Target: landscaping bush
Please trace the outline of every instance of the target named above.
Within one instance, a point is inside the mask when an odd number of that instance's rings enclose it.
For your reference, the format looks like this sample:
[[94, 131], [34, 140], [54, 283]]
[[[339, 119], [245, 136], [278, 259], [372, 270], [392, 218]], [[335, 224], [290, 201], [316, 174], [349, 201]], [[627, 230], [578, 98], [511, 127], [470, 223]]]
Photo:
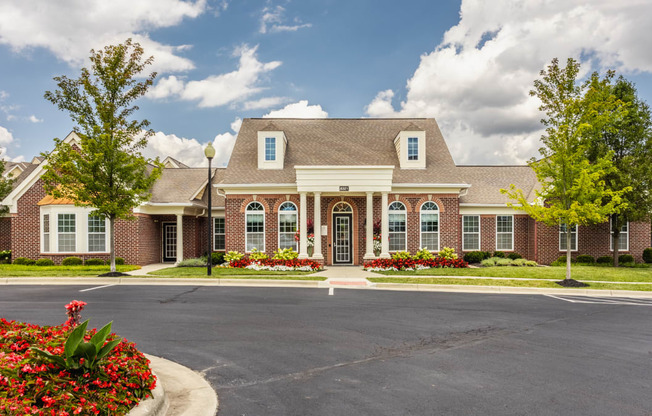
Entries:
[[211, 259], [212, 265], [220, 265], [224, 263], [225, 262], [224, 257], [224, 253], [220, 252], [213, 252], [211, 255]]
[[510, 266], [514, 263], [513, 262], [511, 259], [505, 258], [498, 258], [496, 261], [496, 266]]
[[623, 254], [618, 256], [618, 260], [619, 264], [622, 263], [634, 263], [635, 261], [633, 256], [629, 254]]
[[529, 260], [522, 258], [518, 259], [513, 260], [513, 265], [516, 266], [521, 266], [532, 267], [537, 266], [537, 263], [535, 261]]
[[271, 259], [253, 260], [249, 258], [243, 258], [245, 259], [234, 260], [229, 263], [229, 267], [236, 268], [245, 268], [255, 270], [282, 271], [314, 271], [321, 270], [322, 266], [317, 262], [307, 259], [297, 259], [289, 260]]
[[92, 259], [87, 259], [84, 261], [84, 265], [89, 266], [101, 266], [105, 265], [105, 261], [103, 259], [91, 258]]
[[43, 258], [35, 261], [35, 265], [38, 266], [54, 266], [54, 262], [50, 259], [47, 259]]
[[35, 260], [23, 257], [19, 257], [13, 260], [13, 264], [20, 265], [33, 265], [37, 262]]
[[[120, 257], [115, 257], [115, 264], [118, 265], [124, 265], [125, 263], [125, 262], [124, 258]], [[110, 260], [108, 263], [110, 264]]]
[[441, 258], [450, 260], [457, 259], [458, 257], [453, 248], [445, 247], [443, 247], [438, 254]]
[[230, 251], [224, 256], [224, 260], [230, 263], [234, 261], [236, 261], [241, 260], [244, 256], [244, 254], [236, 251]]
[[597, 258], [596, 261], [599, 264], [613, 264], [613, 257], [611, 256], [601, 256]]
[[595, 259], [593, 256], [589, 255], [579, 255], [576, 257], [576, 261], [577, 263], [586, 264], [593, 264], [595, 263]]
[[434, 257], [430, 251], [426, 248], [421, 248], [423, 249], [418, 250], [416, 254], [413, 257], [413, 259], [418, 260], [428, 260], [433, 258]]
[[481, 263], [485, 258], [484, 252], [478, 251], [472, 251], [474, 252], [469, 252], [464, 255], [464, 260], [468, 263]]
[[10, 264], [11, 262], [11, 250], [7, 250], [1, 250], [0, 253], [0, 264]]
[[495, 257], [492, 257], [482, 260], [481, 265], [485, 267], [491, 267], [496, 266], [496, 261], [500, 258]]
[[488, 251], [479, 251], [479, 253], [482, 253], [483, 257], [483, 259], [487, 259], [492, 257], [492, 253]]
[[399, 259], [411, 259], [411, 257], [410, 252], [406, 251], [398, 251], [392, 255], [392, 259], [396, 260]]
[[514, 260], [523, 258], [524, 257], [520, 254], [515, 252], [514, 252], [507, 255], [507, 258]]
[[505, 258], [505, 253], [501, 251], [495, 251], [492, 256], [493, 257], [501, 258]]
[[67, 257], [62, 260], [62, 265], [65, 266], [75, 266], [82, 265], [83, 263], [82, 259], [78, 257]]
[[274, 252], [273, 259], [276, 260], [292, 260], [298, 258], [298, 253], [291, 248], [280, 249], [280, 248], [275, 251]]
[[441, 268], [445, 267], [452, 268], [465, 268], [469, 266], [464, 260], [458, 259], [447, 259], [440, 257], [434, 257], [430, 259], [395, 258], [391, 259], [377, 259], [370, 262], [364, 263], [364, 269], [371, 271], [385, 271], [390, 270], [397, 271], [401, 270], [406, 271], [411, 271], [432, 268]]
[[644, 249], [642, 257], [645, 263], [652, 263], [652, 247], [651, 247]]
[[269, 258], [269, 256], [263, 252], [261, 252], [255, 248], [254, 247], [249, 255], [249, 258], [252, 260], [265, 260]]
[[536, 262], [522, 258], [511, 260], [513, 259], [496, 257], [492, 257], [488, 259], [482, 260], [481, 265], [485, 267], [504, 266], [520, 266], [518, 267], [526, 266], [530, 267], [537, 266]]
[[175, 266], [177, 267], [205, 267], [207, 266], [207, 262], [206, 258], [189, 258], [191, 259], [186, 259], [180, 262]]

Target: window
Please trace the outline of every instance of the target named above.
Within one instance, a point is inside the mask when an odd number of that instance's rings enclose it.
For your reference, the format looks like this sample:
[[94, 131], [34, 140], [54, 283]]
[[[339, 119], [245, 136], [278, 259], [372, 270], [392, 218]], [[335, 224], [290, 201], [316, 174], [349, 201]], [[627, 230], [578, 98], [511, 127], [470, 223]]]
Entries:
[[88, 252], [106, 252], [106, 221], [105, 217], [88, 215]]
[[420, 213], [420, 219], [421, 241], [420, 247], [429, 249], [431, 251], [439, 251], [439, 211], [438, 207], [434, 202], [428, 201], [421, 206]]
[[213, 218], [214, 232], [213, 246], [213, 250], [218, 251], [225, 250], [225, 218]]
[[76, 219], [75, 214], [58, 214], [58, 252], [76, 252]]
[[[629, 231], [628, 233], [629, 224], [627, 221], [621, 228], [619, 236], [619, 240], [618, 251], [629, 251], [629, 245], [628, 247], [629, 239]], [[611, 234], [610, 243], [610, 250], [613, 251], [613, 242], [614, 242], [613, 238], [612, 223], [610, 218], [610, 236]]]
[[475, 251], [480, 250], [480, 216], [476, 215], [465, 215], [462, 217], [463, 235], [463, 251]]
[[252, 202], [247, 206], [245, 215], [246, 227], [246, 252], [250, 252], [255, 248], [261, 252], [265, 251], [264, 213], [264, 207], [258, 202]]
[[43, 214], [43, 252], [50, 252], [50, 223], [49, 218], [50, 218], [49, 214], [45, 214], [44, 216]]
[[[559, 231], [559, 251], [567, 251], [567, 239], [566, 241], [567, 225], [565, 224], [560, 224]], [[573, 225], [570, 229], [571, 235], [571, 251], [577, 251], [577, 226]]]
[[269, 138], [265, 138], [265, 161], [275, 161], [276, 159], [276, 138], [272, 137], [267, 137]]
[[400, 202], [393, 202], [389, 207], [388, 219], [389, 229], [389, 251], [406, 251], [406, 221], [407, 213], [404, 204]]
[[295, 204], [291, 202], [284, 202], [279, 208], [279, 214], [278, 218], [279, 224], [279, 249], [291, 248], [296, 251], [298, 251], [298, 243], [295, 238], [297, 227], [297, 208]]
[[418, 160], [419, 158], [418, 145], [418, 138], [414, 137], [410, 137], [409, 139], [408, 137], [408, 160]]
[[498, 215], [496, 218], [496, 249], [499, 250], [509, 251], [513, 250], [513, 216], [509, 215], [502, 216]]

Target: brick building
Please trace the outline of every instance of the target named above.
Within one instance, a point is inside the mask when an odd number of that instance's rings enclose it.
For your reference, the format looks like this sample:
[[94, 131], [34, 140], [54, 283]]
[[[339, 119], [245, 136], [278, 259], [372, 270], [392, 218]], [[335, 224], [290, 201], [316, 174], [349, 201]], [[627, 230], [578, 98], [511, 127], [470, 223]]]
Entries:
[[[244, 119], [227, 168], [211, 171], [214, 249], [248, 252], [255, 248], [271, 255], [277, 248], [292, 247], [304, 258], [312, 258], [326, 264], [361, 264], [366, 258], [385, 257], [398, 250], [416, 251], [423, 246], [434, 252], [450, 246], [460, 253], [476, 250], [514, 252], [546, 265], [565, 253], [565, 227], [548, 227], [507, 206], [507, 198], [499, 191], [513, 183], [533, 200], [538, 181], [529, 166], [456, 166], [434, 119]], [[153, 187], [151, 200], [134, 210], [135, 220], [116, 223], [116, 254], [131, 263], [145, 264], [199, 256], [207, 252], [207, 168], [191, 168], [169, 157], [161, 177]], [[14, 257], [51, 258], [57, 262], [71, 254], [86, 258], [108, 258], [107, 223], [89, 216], [90, 208], [72, 206], [69, 201], [55, 200], [45, 195], [39, 178], [46, 162], [36, 157], [31, 163], [9, 164], [7, 171], [17, 179], [12, 193], [1, 203], [9, 206], [10, 214], [0, 220], [0, 249], [11, 248]], [[609, 223], [571, 229], [573, 254], [610, 255], [612, 251]], [[640, 262], [643, 250], [651, 245], [650, 223], [630, 223], [624, 226], [619, 251], [633, 255]], [[381, 252], [373, 253], [374, 224], [381, 224]], [[72, 132], [66, 140], [79, 140]]]

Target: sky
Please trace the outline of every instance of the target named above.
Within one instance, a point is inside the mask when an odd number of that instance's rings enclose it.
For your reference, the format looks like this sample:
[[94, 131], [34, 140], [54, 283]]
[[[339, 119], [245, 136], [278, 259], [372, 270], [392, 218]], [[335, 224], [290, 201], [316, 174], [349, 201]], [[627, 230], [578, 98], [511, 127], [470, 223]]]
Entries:
[[537, 155], [542, 131], [537, 99], [528, 95], [541, 70], [556, 56], [563, 64], [570, 56], [582, 62], [582, 76], [611, 69], [635, 83], [642, 100], [652, 101], [652, 39], [648, 30], [652, 21], [652, 0], [318, 0], [1, 0], [0, 5], [0, 157], [14, 161], [27, 161], [52, 147], [54, 137], [64, 138], [74, 127], [68, 115], [43, 98], [44, 92], [57, 89], [53, 77], [64, 75], [77, 78], [91, 51], [132, 38], [144, 47], [146, 55], [155, 57], [151, 70], [158, 74], [147, 96], [138, 101], [137, 119], [147, 118], [155, 132], [143, 154], [149, 157], [172, 156], [191, 166], [206, 166], [203, 148], [211, 140], [218, 151], [213, 166], [226, 165], [243, 117], [361, 118], [372, 117], [435, 117], [457, 164], [520, 164]]

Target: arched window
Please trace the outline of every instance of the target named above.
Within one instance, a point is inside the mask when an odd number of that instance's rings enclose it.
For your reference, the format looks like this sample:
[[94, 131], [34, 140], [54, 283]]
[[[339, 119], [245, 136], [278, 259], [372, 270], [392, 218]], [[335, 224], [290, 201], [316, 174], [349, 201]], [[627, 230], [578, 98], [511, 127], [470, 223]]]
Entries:
[[295, 238], [297, 227], [297, 208], [295, 204], [291, 202], [285, 202], [279, 206], [278, 222], [279, 221], [278, 227], [279, 231], [279, 249], [291, 248], [296, 251], [298, 251], [298, 243]]
[[344, 202], [338, 202], [333, 208], [333, 212], [336, 213], [349, 213], [353, 212], [351, 207], [348, 203]]
[[429, 201], [422, 204], [420, 211], [420, 239], [421, 237], [420, 246], [422, 248], [426, 248], [431, 251], [439, 251], [439, 209], [436, 203]]
[[388, 210], [389, 240], [389, 251], [405, 251], [407, 244], [407, 234], [406, 230], [407, 216], [407, 212], [404, 204], [397, 201], [391, 203]]
[[265, 219], [264, 208], [262, 204], [254, 201], [248, 205], [245, 212], [246, 232], [246, 252], [250, 252], [255, 248], [261, 252], [265, 252], [265, 234], [264, 227]]

